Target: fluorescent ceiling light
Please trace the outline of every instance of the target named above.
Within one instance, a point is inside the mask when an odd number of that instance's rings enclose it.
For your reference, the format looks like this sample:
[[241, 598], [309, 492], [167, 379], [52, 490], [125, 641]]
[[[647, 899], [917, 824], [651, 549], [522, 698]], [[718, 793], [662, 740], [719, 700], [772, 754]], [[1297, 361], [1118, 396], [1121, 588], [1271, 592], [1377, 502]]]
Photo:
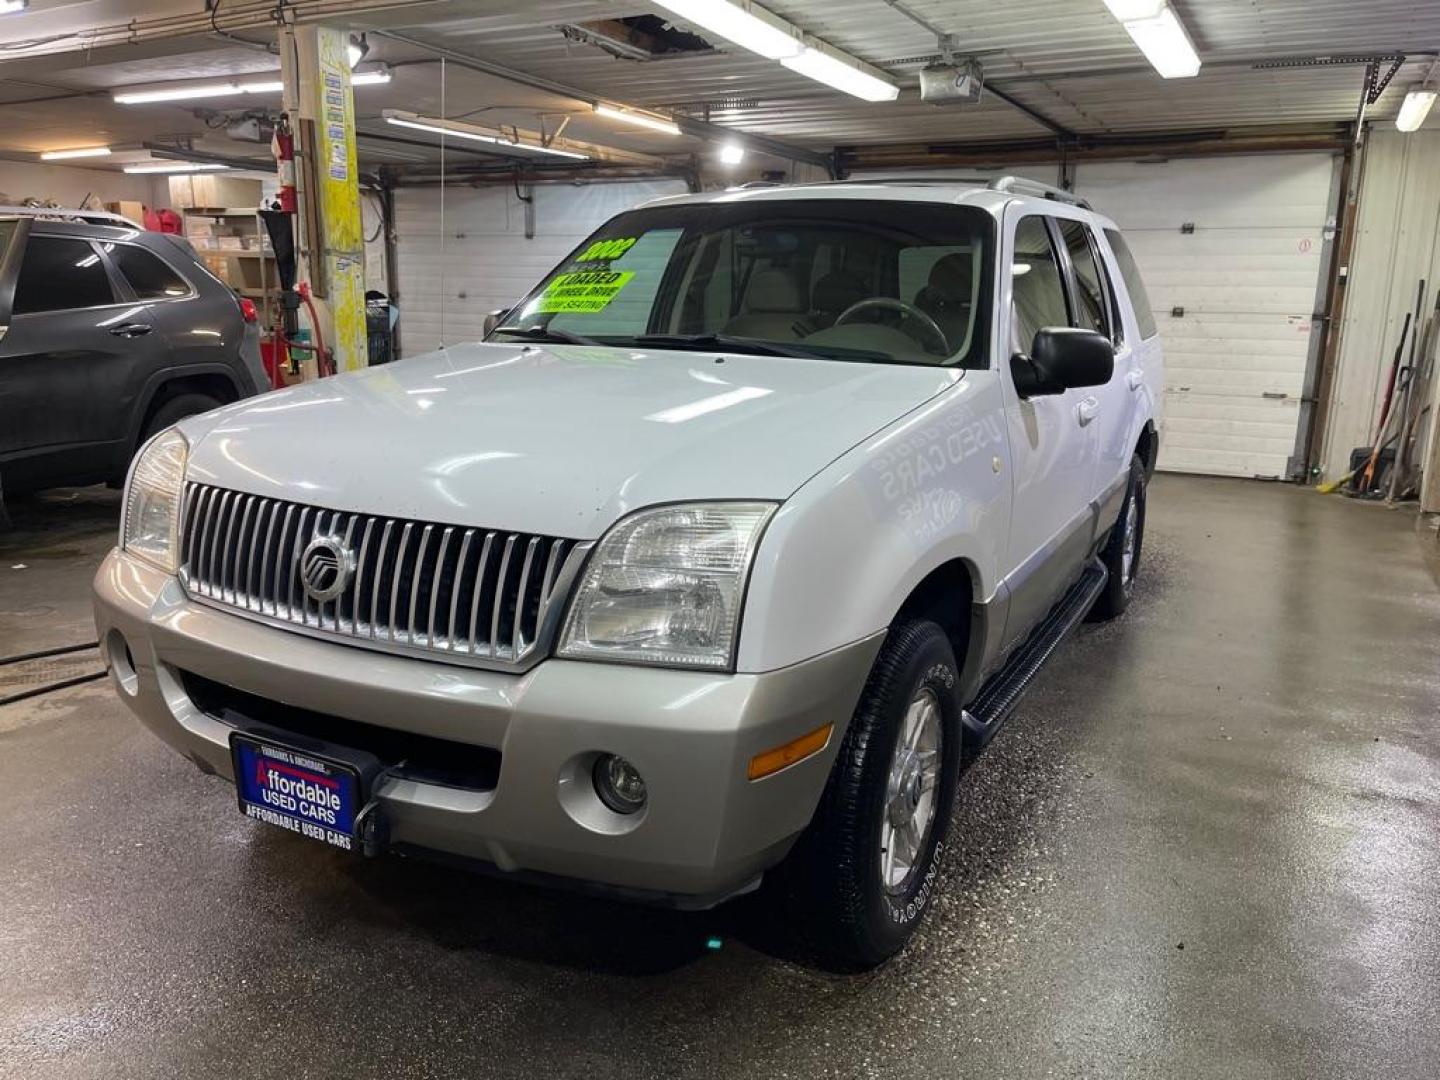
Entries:
[[538, 153], [579, 160], [590, 160], [590, 155], [540, 143], [537, 136], [533, 141], [524, 141], [525, 136], [532, 134], [516, 132], [521, 141], [496, 129], [486, 129], [454, 121], [424, 117], [387, 110], [383, 118], [390, 124], [454, 138], [484, 143], [508, 150], [517, 150]]
[[79, 158], [102, 157], [111, 155], [111, 150], [108, 146], [70, 149], [41, 152], [40, 158], [47, 161]]
[[800, 54], [804, 44], [785, 22], [743, 0], [737, 3], [730, 0], [656, 0], [659, 5], [673, 12], [684, 20], [768, 59], [775, 60]]
[[1105, 0], [1107, 7], [1122, 24], [1136, 45], [1163, 78], [1191, 77], [1199, 73], [1201, 63], [1188, 33], [1166, 0]]
[[25, 10], [28, 6], [29, 0], [0, 0], [0, 15], [16, 13]]
[[721, 145], [719, 153], [719, 159], [723, 164], [732, 166], [740, 164], [746, 156], [746, 151], [744, 147], [737, 143], [732, 142]]
[[180, 174], [197, 172], [226, 170], [230, 167], [222, 164], [195, 162], [171, 161], [173, 162], [156, 162], [125, 166], [123, 171], [128, 174]]
[[[190, 83], [174, 84], [141, 91], [119, 91], [112, 96], [116, 104], [141, 104], [191, 100], [247, 94], [280, 93], [283, 89], [283, 83], [278, 77], [269, 77], [207, 83]], [[391, 82], [391, 73], [387, 68], [381, 67], [371, 71], [352, 73], [351, 80], [352, 86], [379, 85]]]
[[353, 70], [369, 52], [368, 37], [364, 34], [350, 36], [347, 47], [347, 56], [349, 67]]
[[619, 121], [672, 135], [680, 135], [681, 131], [678, 125], [672, 120], [660, 114], [602, 104], [595, 105], [595, 114]]
[[380, 85], [389, 83], [392, 77], [389, 68], [382, 66], [375, 69], [363, 72], [351, 72], [351, 86]]
[[807, 46], [800, 55], [782, 59], [781, 63], [786, 67], [803, 75], [864, 100], [874, 102], [895, 100], [899, 94], [899, 86], [826, 52]]
[[1421, 86], [1417, 86], [1408, 91], [1395, 122], [1398, 130], [1407, 133], [1416, 131], [1423, 125], [1437, 97], [1437, 90]]

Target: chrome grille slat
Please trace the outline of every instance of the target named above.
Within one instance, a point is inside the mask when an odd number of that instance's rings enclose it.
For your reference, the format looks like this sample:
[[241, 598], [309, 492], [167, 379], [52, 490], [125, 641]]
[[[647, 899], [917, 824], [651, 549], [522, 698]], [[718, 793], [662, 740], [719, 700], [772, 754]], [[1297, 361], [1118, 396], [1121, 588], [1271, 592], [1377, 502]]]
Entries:
[[[331, 640], [476, 665], [518, 669], [548, 643], [554, 608], [562, 601], [589, 546], [560, 538], [394, 518], [310, 506], [191, 482], [182, 502], [182, 581], [190, 595], [236, 613]], [[306, 548], [317, 535], [335, 537], [354, 558], [354, 574], [338, 597], [319, 604], [309, 597], [300, 581], [300, 561]]]
[[482, 547], [482, 551], [477, 566], [475, 581], [473, 586], [467, 637], [469, 654], [478, 655], [479, 638], [477, 621], [481, 604], [484, 579], [488, 573], [490, 555], [496, 534], [488, 531]]

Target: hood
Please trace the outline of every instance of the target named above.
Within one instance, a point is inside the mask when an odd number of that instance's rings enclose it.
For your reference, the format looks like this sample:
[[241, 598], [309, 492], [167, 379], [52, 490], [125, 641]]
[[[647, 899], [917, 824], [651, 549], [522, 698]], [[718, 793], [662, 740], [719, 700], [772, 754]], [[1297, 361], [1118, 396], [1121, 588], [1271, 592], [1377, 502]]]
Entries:
[[963, 377], [960, 370], [771, 357], [600, 347], [472, 344], [268, 394], [181, 425], [192, 444], [188, 476], [192, 480], [309, 505], [590, 540], [632, 509], [665, 502], [713, 499], [784, 499], [837, 456]]

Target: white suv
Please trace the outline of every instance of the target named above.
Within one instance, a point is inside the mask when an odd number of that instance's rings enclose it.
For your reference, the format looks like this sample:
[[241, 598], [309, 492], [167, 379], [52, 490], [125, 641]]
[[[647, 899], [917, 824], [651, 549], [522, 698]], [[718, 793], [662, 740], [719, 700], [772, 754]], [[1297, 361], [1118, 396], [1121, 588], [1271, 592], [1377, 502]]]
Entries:
[[1138, 566], [1161, 380], [1160, 347], [1134, 264], [1114, 224], [1065, 193], [1009, 178], [988, 184], [884, 182], [759, 189], [665, 199], [613, 218], [499, 323], [487, 340], [273, 394], [182, 421], [148, 443], [129, 476], [120, 542], [95, 579], [97, 625], [120, 695], [150, 728], [204, 770], [234, 781], [242, 813], [345, 850], [443, 854], [495, 870], [686, 906], [705, 906], [769, 882], [826, 964], [870, 966], [902, 948], [927, 904], [961, 769], [986, 743], [1060, 639], [1086, 613], [1110, 617], [1125, 609]]

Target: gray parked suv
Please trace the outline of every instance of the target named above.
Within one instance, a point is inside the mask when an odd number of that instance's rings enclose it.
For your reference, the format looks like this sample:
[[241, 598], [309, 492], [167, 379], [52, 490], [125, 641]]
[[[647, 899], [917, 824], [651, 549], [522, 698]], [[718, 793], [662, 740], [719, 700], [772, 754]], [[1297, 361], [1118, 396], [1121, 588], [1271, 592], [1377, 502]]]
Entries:
[[268, 385], [261, 362], [255, 308], [211, 274], [188, 242], [176, 236], [144, 231], [114, 215], [99, 215], [101, 220], [50, 220], [0, 207], [0, 490], [11, 493], [47, 487], [121, 480], [136, 449], [151, 435], [185, 417], [262, 392]]

